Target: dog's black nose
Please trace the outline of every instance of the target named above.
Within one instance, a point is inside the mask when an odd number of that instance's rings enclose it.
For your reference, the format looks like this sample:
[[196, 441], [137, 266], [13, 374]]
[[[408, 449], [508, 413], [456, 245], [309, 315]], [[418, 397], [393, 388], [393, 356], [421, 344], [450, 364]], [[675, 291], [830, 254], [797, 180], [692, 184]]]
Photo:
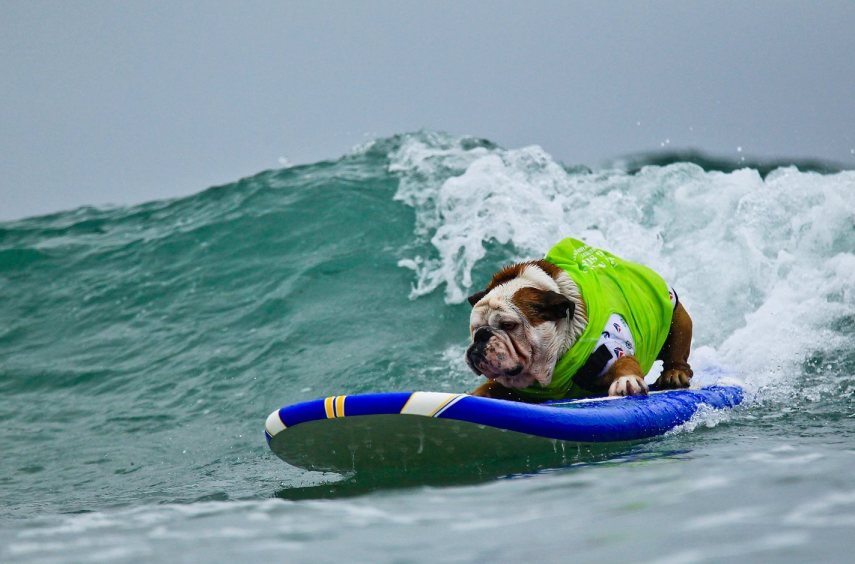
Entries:
[[492, 334], [491, 328], [487, 327], [481, 327], [474, 333], [473, 338], [473, 343], [486, 343], [491, 338]]

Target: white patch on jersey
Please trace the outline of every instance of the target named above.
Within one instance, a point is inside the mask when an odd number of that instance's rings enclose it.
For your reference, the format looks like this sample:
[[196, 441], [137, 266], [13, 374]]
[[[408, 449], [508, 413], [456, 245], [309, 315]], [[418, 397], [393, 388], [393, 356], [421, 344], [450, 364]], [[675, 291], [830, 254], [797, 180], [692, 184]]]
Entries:
[[[597, 350], [601, 345], [606, 345], [612, 356], [598, 376], [602, 376], [612, 367], [616, 360], [624, 356], [630, 356], [635, 354], [635, 344], [634, 339], [624, 318], [618, 314], [612, 314], [609, 318], [594, 349]], [[669, 295], [672, 306], [676, 308], [678, 301], [677, 295], [673, 288], [668, 285]]]
[[596, 351], [600, 346], [605, 345], [611, 354], [611, 358], [606, 364], [598, 376], [602, 376], [612, 367], [616, 360], [624, 356], [630, 356], [635, 354], [635, 342], [628, 325], [624, 318], [618, 314], [612, 314], [608, 319], [599, 339], [594, 348]]

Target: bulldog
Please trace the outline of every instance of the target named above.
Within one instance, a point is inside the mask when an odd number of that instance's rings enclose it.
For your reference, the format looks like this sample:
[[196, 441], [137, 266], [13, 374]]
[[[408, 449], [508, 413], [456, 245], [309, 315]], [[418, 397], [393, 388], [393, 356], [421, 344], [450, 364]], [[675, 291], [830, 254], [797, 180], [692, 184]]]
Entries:
[[466, 352], [466, 362], [475, 373], [486, 377], [488, 381], [470, 393], [479, 396], [526, 401], [538, 401], [608, 394], [612, 396], [643, 395], [649, 393], [644, 377], [656, 359], [663, 360], [663, 370], [655, 385], [661, 389], [688, 387], [692, 374], [688, 359], [692, 334], [692, 320], [675, 293], [659, 275], [642, 265], [628, 261], [569, 237], [556, 245], [545, 258], [507, 266], [494, 275], [485, 289], [469, 297], [472, 307], [469, 330], [471, 342]]

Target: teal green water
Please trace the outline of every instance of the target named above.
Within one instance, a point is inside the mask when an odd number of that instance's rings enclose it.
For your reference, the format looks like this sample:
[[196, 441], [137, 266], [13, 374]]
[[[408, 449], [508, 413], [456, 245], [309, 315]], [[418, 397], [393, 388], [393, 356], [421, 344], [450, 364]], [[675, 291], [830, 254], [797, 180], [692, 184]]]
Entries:
[[[715, 172], [685, 161], [628, 172], [565, 167], [536, 147], [506, 150], [487, 141], [425, 132], [372, 142], [337, 160], [266, 172], [186, 198], [115, 209], [83, 209], [0, 224], [0, 561], [221, 561], [283, 558], [289, 561], [508, 561], [531, 556], [559, 562], [572, 545], [574, 561], [680, 561], [848, 561], [855, 524], [855, 171], [822, 174], [790, 168]], [[579, 454], [567, 466], [509, 474], [502, 467], [425, 486], [392, 477], [384, 484], [360, 487], [359, 479], [310, 473], [287, 466], [269, 453], [262, 434], [266, 414], [281, 405], [333, 394], [404, 390], [466, 391], [479, 383], [463, 363], [469, 311], [463, 297], [506, 261], [539, 255], [568, 234], [653, 266], [675, 286], [695, 319], [694, 364], [701, 377], [708, 368], [724, 368], [743, 380], [757, 399], [732, 414], [703, 414], [684, 429], [657, 440]]]

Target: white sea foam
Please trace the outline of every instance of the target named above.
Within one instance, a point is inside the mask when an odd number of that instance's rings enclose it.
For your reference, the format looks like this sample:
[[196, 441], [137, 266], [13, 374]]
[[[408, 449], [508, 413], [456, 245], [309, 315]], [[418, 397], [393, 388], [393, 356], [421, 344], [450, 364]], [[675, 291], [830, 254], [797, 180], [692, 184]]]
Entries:
[[672, 435], [695, 431], [699, 427], [712, 428], [721, 423], [727, 422], [734, 414], [731, 410], [716, 409], [712, 408], [702, 403], [691, 418], [686, 422], [668, 431], [665, 435]]
[[758, 387], [777, 385], [795, 378], [797, 366], [813, 351], [832, 351], [844, 345], [844, 338], [829, 327], [855, 308], [855, 171], [826, 175], [779, 168], [764, 179], [756, 170], [744, 169], [730, 173], [708, 172], [690, 163], [646, 167], [634, 175], [617, 170], [592, 173], [566, 169], [537, 146], [513, 149], [488, 148], [437, 133], [406, 137], [391, 159], [390, 170], [401, 178], [396, 197], [416, 211], [416, 237], [422, 250], [399, 264], [415, 271], [414, 298], [443, 288], [447, 303], [458, 303], [486, 280], [472, 280], [472, 269], [486, 256], [485, 243], [508, 245], [519, 258], [539, 257], [564, 236], [573, 236], [654, 268], [676, 288], [695, 321], [695, 363], [731, 368], [735, 374], [750, 375], [750, 383]]

